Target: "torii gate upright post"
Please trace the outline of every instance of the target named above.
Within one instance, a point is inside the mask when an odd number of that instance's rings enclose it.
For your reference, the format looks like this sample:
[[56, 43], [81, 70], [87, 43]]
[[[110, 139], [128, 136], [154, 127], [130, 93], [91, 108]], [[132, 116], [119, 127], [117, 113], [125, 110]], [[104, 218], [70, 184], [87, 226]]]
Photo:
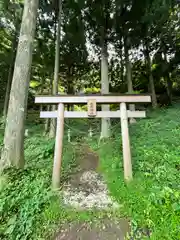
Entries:
[[63, 103], [59, 103], [58, 105], [57, 118], [56, 136], [55, 144], [54, 159], [53, 167], [52, 182], [52, 188], [54, 189], [58, 189], [60, 186], [60, 173], [62, 160], [63, 144], [64, 126], [64, 105]]
[[[128, 123], [128, 118], [142, 118], [146, 117], [145, 111], [131, 111], [127, 110], [127, 104], [132, 103], [138, 103], [151, 102], [151, 97], [148, 95], [139, 95], [125, 94], [123, 95], [95, 95], [75, 96], [71, 95], [55, 96], [37, 96], [34, 102], [42, 104], [44, 103], [49, 104], [58, 104], [58, 111], [53, 111], [41, 112], [40, 115], [41, 118], [57, 118], [57, 123], [56, 136], [55, 147], [53, 168], [52, 179], [52, 185], [53, 189], [58, 189], [60, 186], [60, 174], [62, 159], [63, 144], [64, 124], [64, 118], [86, 118], [90, 117], [101, 118], [121, 118], [121, 127], [122, 141], [123, 155], [124, 177], [125, 181], [130, 181], [133, 175], [132, 172], [131, 154], [129, 134]], [[116, 111], [96, 111], [96, 103], [103, 104], [120, 103], [120, 110]], [[64, 104], [88, 104], [88, 111], [64, 111]]]
[[130, 140], [129, 137], [128, 120], [127, 110], [126, 103], [122, 103], [120, 104], [121, 122], [121, 129], [122, 139], [123, 157], [124, 175], [125, 180], [128, 181], [132, 180], [133, 175], [132, 172], [131, 154]]

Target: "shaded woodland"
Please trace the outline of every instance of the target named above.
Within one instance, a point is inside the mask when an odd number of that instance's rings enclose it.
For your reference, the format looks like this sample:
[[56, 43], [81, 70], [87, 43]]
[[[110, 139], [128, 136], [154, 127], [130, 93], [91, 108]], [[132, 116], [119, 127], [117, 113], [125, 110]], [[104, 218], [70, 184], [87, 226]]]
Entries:
[[[69, 216], [67, 211], [63, 209], [51, 209], [51, 205], [58, 200], [45, 195], [49, 190], [49, 185], [51, 173], [51, 166], [48, 161], [52, 160], [53, 156], [56, 125], [55, 119], [41, 121], [38, 116], [39, 110], [56, 110], [56, 106], [39, 106], [34, 104], [35, 95], [80, 94], [94, 93], [103, 94], [150, 94], [152, 99], [152, 105], [137, 106], [129, 105], [130, 110], [148, 108], [154, 118], [137, 124], [140, 130], [136, 129], [136, 124], [131, 126], [134, 140], [135, 170], [137, 177], [133, 185], [128, 188], [121, 184], [123, 180], [118, 175], [122, 167], [117, 159], [119, 144], [116, 134], [121, 131], [108, 119], [102, 119], [102, 123], [96, 122], [93, 130], [98, 138], [113, 138], [114, 148], [109, 144], [108, 153], [104, 145], [100, 151], [102, 158], [102, 167], [108, 180], [109, 187], [113, 196], [119, 201], [123, 199], [127, 204], [124, 214], [132, 217], [134, 225], [146, 227], [159, 239], [177, 240], [178, 233], [177, 226], [179, 215], [179, 191], [177, 186], [179, 169], [179, 115], [180, 79], [180, 0], [32, 0], [0, 0], [0, 139], [1, 149], [0, 171], [8, 175], [7, 187], [0, 195], [3, 204], [0, 208], [0, 220], [3, 224], [0, 228], [0, 239], [30, 239], [31, 234], [36, 239], [48, 230], [41, 228], [41, 221], [46, 223], [48, 227], [59, 219], [76, 219], [76, 215]], [[65, 144], [64, 157], [67, 161], [63, 167], [63, 177], [69, 175], [69, 171], [73, 169], [76, 153], [74, 149], [67, 141], [67, 129], [65, 129]], [[87, 136], [90, 123], [79, 122], [71, 132], [73, 140], [79, 141], [78, 134], [83, 132], [81, 125], [85, 124]], [[102, 106], [102, 110], [116, 109], [116, 105]], [[35, 222], [32, 216], [36, 216], [40, 233], [34, 228]], [[85, 109], [81, 106], [66, 106], [67, 109]], [[37, 113], [29, 125], [29, 113]], [[47, 209], [48, 215], [46, 221], [44, 216], [38, 219], [40, 213], [45, 214]], [[147, 153], [142, 145], [141, 138], [146, 143]], [[26, 195], [28, 190], [33, 202]], [[31, 133], [26, 136], [26, 128]], [[167, 238], [169, 232], [173, 238]], [[68, 128], [72, 125], [66, 121]], [[164, 107], [169, 107], [165, 113]], [[0, 177], [0, 191], [1, 189], [1, 175]], [[59, 215], [55, 218], [56, 211]], [[163, 224], [167, 221], [166, 228]], [[116, 190], [120, 187], [121, 191]]]

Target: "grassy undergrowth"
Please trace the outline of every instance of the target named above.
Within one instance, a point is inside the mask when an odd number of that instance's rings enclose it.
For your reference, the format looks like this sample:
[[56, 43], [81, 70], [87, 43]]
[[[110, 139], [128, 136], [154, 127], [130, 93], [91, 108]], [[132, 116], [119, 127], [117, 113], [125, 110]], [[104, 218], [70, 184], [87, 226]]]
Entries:
[[[0, 175], [0, 239], [14, 240], [37, 239], [49, 239], [59, 230], [61, 225], [74, 221], [84, 222], [85, 221], [91, 222], [103, 218], [107, 213], [93, 211], [84, 211], [78, 212], [73, 209], [67, 209], [63, 204], [60, 192], [58, 193], [51, 192], [51, 181], [54, 146], [54, 141], [43, 136], [43, 125], [33, 125], [34, 119], [38, 119], [38, 115], [30, 114], [26, 126], [29, 130], [29, 136], [25, 140], [25, 153], [26, 165], [24, 170], [11, 169], [7, 169], [1, 177]], [[83, 137], [87, 137], [89, 125], [89, 121], [78, 121], [78, 123], [74, 122], [66, 122], [66, 128], [71, 127], [71, 140], [74, 142], [70, 144], [67, 141], [67, 131], [65, 131], [63, 155], [61, 174], [61, 178], [62, 184], [66, 181], [71, 174], [75, 171], [80, 150], [78, 141]], [[3, 141], [3, 129], [0, 129], [0, 146]], [[96, 123], [93, 127], [94, 130], [97, 126], [98, 127]]]
[[[123, 177], [122, 156], [120, 132], [120, 126], [119, 122], [113, 123], [112, 132], [113, 132], [112, 141], [104, 142], [98, 146], [98, 137], [94, 137], [89, 141], [93, 148], [98, 151], [100, 158], [100, 170], [103, 174], [109, 187], [111, 195], [123, 206], [118, 212], [99, 212], [95, 211], [87, 212], [76, 212], [75, 210], [65, 208], [62, 203], [60, 193], [57, 195], [50, 190], [54, 140], [49, 140], [42, 135], [43, 130], [42, 125], [32, 126], [33, 120], [39, 116], [34, 116], [28, 120], [29, 136], [25, 141], [25, 145], [26, 167], [24, 171], [8, 169], [0, 179], [0, 239], [16, 240], [17, 239], [49, 239], [61, 224], [73, 221], [98, 221], [108, 214], [113, 217], [124, 216], [129, 217], [132, 221], [134, 233], [140, 228], [147, 229], [152, 233], [151, 238], [154, 240], [159, 239], [176, 240], [180, 239], [180, 190], [179, 186], [180, 180], [180, 147], [179, 143], [180, 135], [180, 106], [176, 106], [165, 110], [159, 110], [150, 114], [148, 119], [141, 120], [130, 127], [134, 180], [128, 185], [124, 184]], [[67, 143], [67, 132], [65, 132], [64, 150], [62, 176], [62, 181], [66, 180], [75, 168], [78, 156], [77, 154], [78, 150], [76, 145]], [[71, 128], [71, 140], [77, 143], [81, 136], [87, 138], [90, 122], [81, 120], [79, 121], [67, 121], [65, 126]], [[99, 121], [96, 121], [91, 124], [94, 134], [100, 133]], [[0, 131], [0, 143], [2, 143], [2, 131]], [[147, 239], [141, 236], [139, 239]]]
[[[31, 132], [32, 136], [25, 140], [25, 149], [26, 165], [25, 170], [21, 170], [7, 169], [0, 180], [0, 185], [1, 189], [0, 196], [0, 239], [38, 239], [38, 235], [42, 235], [42, 229], [46, 228], [46, 224], [48, 224], [49, 219], [46, 220], [44, 213], [48, 216], [48, 212], [45, 210], [58, 198], [55, 194], [51, 192], [50, 186], [51, 184], [51, 177], [54, 141], [47, 139], [40, 134]], [[67, 177], [75, 163], [76, 156], [73, 148], [71, 145], [65, 144], [62, 171], [62, 180]], [[32, 131], [37, 132], [39, 131], [35, 126]]]
[[[151, 113], [149, 119], [145, 119], [130, 127], [134, 180], [126, 186], [123, 181], [122, 155], [120, 134], [117, 134], [113, 140], [103, 144], [98, 151], [100, 158], [100, 168], [106, 179], [112, 196], [121, 204], [123, 204], [122, 211], [125, 216], [129, 216], [132, 220], [133, 227], [135, 232], [139, 228], [148, 229], [152, 232], [151, 239], [160, 239], [175, 240], [180, 239], [180, 143], [180, 106], [175, 106], [177, 107], [156, 111], [158, 112]], [[121, 132], [117, 128], [117, 132]], [[142, 235], [139, 239], [143, 239]]]

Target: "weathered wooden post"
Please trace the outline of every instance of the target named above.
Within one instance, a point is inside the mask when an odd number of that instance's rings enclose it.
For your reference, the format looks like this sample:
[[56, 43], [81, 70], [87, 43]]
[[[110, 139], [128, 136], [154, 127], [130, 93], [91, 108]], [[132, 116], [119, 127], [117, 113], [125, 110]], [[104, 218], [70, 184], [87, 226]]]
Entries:
[[64, 126], [64, 105], [63, 103], [59, 103], [58, 105], [57, 118], [57, 124], [56, 135], [55, 144], [54, 161], [53, 167], [52, 182], [52, 188], [55, 189], [59, 188], [60, 186], [60, 173], [62, 158], [63, 144]]
[[[131, 153], [129, 136], [128, 123], [128, 118], [142, 118], [146, 117], [145, 111], [127, 111], [126, 104], [133, 103], [151, 102], [151, 97], [143, 95], [121, 95], [113, 96], [115, 95], [86, 96], [40, 96], [35, 98], [35, 103], [58, 104], [58, 111], [52, 111], [41, 112], [40, 115], [41, 118], [57, 118], [57, 122], [56, 139], [55, 146], [54, 163], [53, 168], [52, 183], [53, 189], [58, 189], [60, 186], [60, 171], [62, 159], [63, 142], [64, 126], [64, 118], [112, 118], [121, 118], [122, 145], [123, 149], [124, 176], [126, 181], [130, 181], [132, 178], [132, 172]], [[120, 103], [120, 111], [96, 111], [96, 103], [101, 104]], [[64, 111], [64, 104], [77, 104], [86, 103], [88, 106], [88, 112], [80, 111]]]
[[128, 120], [127, 110], [126, 103], [122, 103], [120, 104], [121, 122], [121, 128], [122, 138], [123, 156], [124, 173], [124, 177], [126, 181], [128, 181], [132, 180], [132, 170], [131, 155], [130, 142], [129, 137]]

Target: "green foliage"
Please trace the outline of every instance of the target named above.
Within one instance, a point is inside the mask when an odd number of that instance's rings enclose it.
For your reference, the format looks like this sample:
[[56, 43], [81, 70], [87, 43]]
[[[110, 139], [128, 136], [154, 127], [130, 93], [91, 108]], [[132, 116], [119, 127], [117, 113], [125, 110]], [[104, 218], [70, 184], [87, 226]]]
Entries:
[[[108, 1], [63, 1], [63, 10], [61, 28], [60, 60], [59, 87], [60, 92], [74, 93], [74, 90], [79, 90], [87, 85], [87, 88], [100, 88], [100, 70], [99, 61], [94, 61], [100, 55], [100, 37], [103, 29], [107, 42], [113, 44], [114, 52], [109, 54], [109, 72], [110, 92], [122, 93], [127, 92], [127, 86], [124, 68], [125, 62], [123, 48], [124, 43], [123, 39], [129, 39], [128, 47], [132, 52], [131, 57], [133, 89], [142, 92], [148, 92], [148, 73], [143, 59], [144, 45], [148, 45], [150, 52], [155, 52], [152, 62], [152, 68], [156, 91], [158, 93], [166, 91], [166, 78], [163, 82], [161, 79], [169, 74], [173, 83], [173, 89], [178, 94], [180, 86], [178, 65], [179, 63], [179, 14], [179, 6], [174, 4], [174, 1], [170, 0], [163, 1], [157, 0], [137, 1], [124, 0]], [[58, 7], [57, 1], [44, 1], [40, 1], [38, 15], [36, 37], [35, 37], [31, 78], [32, 80], [31, 85], [33, 94], [50, 94], [52, 87], [52, 83], [54, 67], [55, 49], [55, 13], [57, 13]], [[20, 28], [21, 14], [23, 6], [22, 1], [11, 2], [4, 4], [8, 1], [3, 1], [0, 4], [2, 16], [0, 23], [2, 27], [0, 33], [0, 65], [2, 70], [0, 74], [0, 109], [3, 109], [3, 104], [9, 69], [12, 52], [11, 47], [11, 43], [15, 30]], [[167, 55], [169, 61], [165, 61], [162, 57], [162, 53]]]
[[1, 238], [6, 239], [28, 239], [28, 237], [32, 235], [33, 226], [37, 220], [36, 217], [41, 211], [44, 204], [48, 204], [47, 203], [49, 199], [48, 194], [48, 184], [50, 179], [44, 179], [43, 175], [46, 174], [47, 176], [47, 172], [42, 170], [28, 169], [24, 171], [17, 171], [11, 170], [7, 171], [6, 180], [3, 191], [1, 193], [1, 207], [0, 211], [1, 219]]
[[[34, 136], [26, 139], [25, 146], [25, 151], [27, 163], [25, 170], [7, 169], [4, 174], [0, 179], [0, 189], [1, 187], [0, 196], [0, 220], [1, 224], [0, 229], [0, 239], [37, 239], [36, 233], [42, 234], [41, 230], [45, 225], [41, 226], [41, 221], [43, 217], [43, 212], [52, 205], [52, 209], [58, 197], [52, 193], [50, 187], [51, 179], [52, 163], [54, 147], [54, 141], [44, 138], [39, 134], [34, 134], [33, 131], [37, 132], [36, 128], [29, 132]], [[73, 148], [69, 145], [65, 143], [64, 152], [64, 156], [62, 170], [62, 180], [68, 177], [73, 168], [75, 159]], [[48, 224], [48, 220], [47, 221], [42, 224]], [[52, 216], [53, 220], [54, 220], [56, 216]]]
[[[147, 231], [152, 232], [151, 239], [166, 239], [171, 240], [179, 239], [180, 235], [179, 229], [180, 209], [180, 194], [179, 183], [180, 179], [179, 168], [179, 157], [180, 149], [179, 145], [180, 131], [179, 117], [180, 111], [179, 104], [175, 108], [171, 108], [152, 113], [149, 117], [149, 119], [142, 120], [138, 123], [130, 128], [132, 151], [133, 164], [134, 180], [126, 186], [123, 180], [122, 155], [120, 151], [120, 134], [116, 135], [112, 141], [109, 141], [100, 147], [99, 151], [101, 162], [100, 169], [103, 173], [108, 183], [112, 195], [119, 203], [124, 205], [123, 210], [124, 214], [132, 219], [133, 229], [134, 232], [138, 232], [138, 229], [150, 229]], [[141, 238], [137, 239], [144, 239], [141, 232]]]
[[[120, 134], [120, 123], [113, 124], [112, 135], [111, 141], [104, 142], [97, 146], [97, 138], [95, 137], [89, 142], [95, 148], [97, 148], [100, 156], [100, 164], [99, 169], [103, 174], [106, 180], [112, 196], [123, 207], [118, 211], [114, 212], [94, 211], [96, 210], [79, 212], [73, 209], [65, 208], [61, 200], [61, 194], [55, 195], [50, 188], [54, 142], [42, 136], [42, 130], [40, 125], [35, 126], [29, 125], [35, 117], [34, 115], [28, 118], [29, 136], [25, 142], [25, 153], [27, 162], [25, 170], [8, 169], [0, 179], [0, 220], [1, 224], [0, 231], [0, 238], [9, 240], [20, 239], [49, 239], [60, 225], [75, 221], [98, 221], [107, 216], [112, 218], [121, 216], [125, 216], [131, 218], [132, 228], [132, 236], [136, 239], [147, 239], [147, 235], [151, 235], [152, 240], [158, 239], [177, 240], [179, 237], [179, 231], [178, 227], [180, 215], [179, 162], [180, 146], [179, 148], [180, 129], [179, 120], [180, 109], [178, 105], [172, 108], [159, 110], [148, 114], [148, 119], [142, 120], [130, 127], [133, 163], [134, 180], [127, 185], [123, 181], [123, 170]], [[71, 129], [72, 142], [77, 142], [82, 137], [87, 139], [87, 133], [90, 125], [95, 134], [99, 137], [99, 121], [73, 120], [66, 122], [64, 152], [61, 179], [63, 183], [75, 169], [77, 162], [79, 149], [73, 144], [71, 145], [67, 143], [67, 128]], [[0, 143], [2, 143], [2, 130], [0, 136]]]

